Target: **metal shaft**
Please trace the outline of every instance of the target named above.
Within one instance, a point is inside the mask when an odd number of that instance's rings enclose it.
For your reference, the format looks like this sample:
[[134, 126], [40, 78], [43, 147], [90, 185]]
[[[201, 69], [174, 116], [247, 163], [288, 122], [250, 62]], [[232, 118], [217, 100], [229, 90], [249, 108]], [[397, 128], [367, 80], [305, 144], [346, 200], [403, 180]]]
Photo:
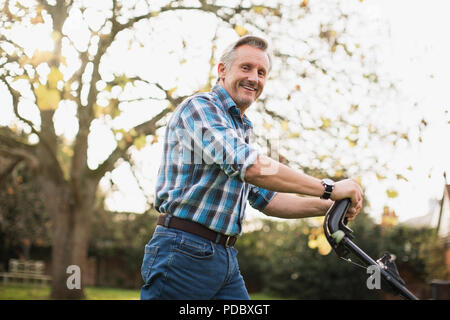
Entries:
[[380, 268], [380, 272], [383, 277], [394, 289], [396, 291], [405, 298], [411, 300], [420, 300], [403, 285], [399, 281], [393, 277], [385, 270], [374, 260], [358, 247], [358, 246], [345, 236], [341, 241], [344, 246], [350, 250], [363, 261], [369, 265], [374, 265]]

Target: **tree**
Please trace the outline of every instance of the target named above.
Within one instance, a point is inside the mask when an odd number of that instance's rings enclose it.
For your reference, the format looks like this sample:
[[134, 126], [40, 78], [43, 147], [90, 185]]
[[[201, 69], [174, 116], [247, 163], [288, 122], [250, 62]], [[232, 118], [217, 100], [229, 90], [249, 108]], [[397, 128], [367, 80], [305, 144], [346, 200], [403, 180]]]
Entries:
[[7, 157], [2, 157], [0, 152], [0, 168], [5, 169], [0, 174], [3, 178], [0, 178], [0, 254], [0, 261], [6, 268], [8, 260], [12, 256], [18, 256], [30, 260], [31, 248], [48, 246], [50, 242], [49, 233], [50, 226], [49, 219], [44, 209], [44, 203], [39, 185], [34, 177], [33, 167], [26, 162], [13, 157], [9, 153]]
[[[138, 77], [131, 78], [124, 74], [114, 75], [107, 80], [102, 72], [102, 61], [107, 58], [109, 50], [127, 30], [134, 30], [140, 21], [156, 19], [162, 13], [180, 11], [202, 11], [211, 13], [220, 19], [228, 22], [235, 13], [252, 8], [235, 7], [227, 9], [202, 1], [194, 6], [171, 0], [164, 6], [157, 8], [148, 3], [137, 1], [133, 3], [117, 1], [108, 1], [99, 6], [78, 1], [1, 1], [1, 42], [2, 50], [0, 79], [9, 93], [15, 115], [27, 132], [34, 137], [34, 141], [24, 141], [11, 135], [1, 135], [2, 143], [9, 152], [21, 153], [35, 163], [46, 203], [46, 207], [52, 221], [52, 286], [51, 297], [56, 298], [83, 298], [83, 290], [68, 290], [66, 286], [66, 267], [74, 264], [80, 266], [82, 271], [86, 263], [88, 239], [90, 234], [91, 216], [95, 206], [97, 189], [100, 179], [114, 168], [119, 159], [129, 159], [131, 148], [138, 148], [145, 144], [145, 136], [154, 135], [162, 124], [158, 124], [184, 97], [173, 97], [173, 88], [165, 89], [160, 83], [151, 83]], [[158, 92], [149, 98], [163, 99], [161, 110], [150, 119], [128, 129], [116, 131], [116, 146], [106, 159], [94, 169], [88, 166], [88, 140], [93, 121], [108, 115], [113, 118], [119, 114], [122, 101], [113, 96], [114, 90], [119, 88], [124, 89], [128, 83], [145, 85]], [[51, 28], [52, 52], [35, 50], [28, 55], [27, 48], [17, 37], [17, 28], [24, 27], [31, 29], [38, 24]], [[55, 130], [55, 113], [64, 103], [75, 105], [78, 130], [73, 141], [65, 141]], [[79, 47], [66, 27], [76, 19], [87, 34], [85, 43]], [[30, 100], [38, 107], [40, 122], [21, 115], [21, 104]], [[106, 97], [108, 104], [103, 106], [100, 101]], [[96, 15], [96, 19], [89, 19], [89, 15]]]
[[[220, 35], [233, 32], [234, 36], [250, 33], [265, 34], [274, 42], [276, 57], [273, 76], [281, 78], [254, 109], [256, 124], [267, 131], [278, 127], [284, 144], [279, 147], [288, 161], [294, 162], [292, 143], [311, 149], [306, 132], [314, 130], [320, 140], [330, 137], [347, 139], [346, 148], [336, 144], [334, 150], [348, 150], [348, 146], [367, 147], [367, 140], [359, 139], [360, 118], [351, 122], [334, 113], [335, 119], [316, 115], [293, 121], [292, 115], [272, 109], [268, 105], [306, 103], [300, 78], [306, 83], [327, 79], [327, 83], [339, 83], [330, 98], [346, 99], [355, 77], [362, 81], [369, 91], [390, 89], [367, 61], [374, 60], [351, 37], [347, 37], [346, 22], [353, 13], [341, 10], [337, 2], [330, 2], [330, 8], [338, 8], [338, 14], [322, 17], [323, 22], [312, 31], [294, 34], [289, 30], [316, 13], [317, 7], [311, 9], [307, 0], [299, 4], [281, 2], [269, 5], [255, 5], [245, 1], [221, 6], [212, 1], [167, 1], [159, 6], [147, 1], [122, 1], [116, 0], [91, 2], [70, 0], [29, 1], [3, 0], [0, 4], [1, 9], [0, 30], [0, 82], [8, 97], [17, 125], [11, 127], [7, 134], [0, 132], [2, 151], [17, 161], [25, 160], [36, 167], [47, 210], [52, 222], [52, 298], [83, 298], [83, 290], [69, 290], [66, 286], [66, 270], [69, 265], [79, 265], [82, 271], [86, 263], [92, 213], [95, 208], [99, 183], [104, 176], [125, 162], [132, 162], [134, 153], [157, 140], [159, 129], [163, 128], [168, 116], [184, 97], [200, 89], [207, 90], [214, 82], [213, 68], [217, 60]], [[196, 43], [184, 28], [183, 20], [191, 16], [199, 17], [214, 26], [195, 52]], [[177, 76], [187, 64], [187, 55], [195, 60], [195, 54], [199, 55], [206, 76], [187, 86], [188, 81]], [[110, 135], [101, 142], [113, 141], [103, 158], [90, 162], [90, 150], [100, 147], [90, 141], [99, 125]], [[134, 103], [144, 103], [153, 107], [131, 123], [119, 124], [124, 112], [133, 108]], [[75, 110], [72, 119], [73, 135], [69, 137], [57, 125], [63, 110]], [[329, 57], [347, 58], [358, 71], [352, 77], [342, 70], [333, 69], [333, 61]], [[130, 61], [141, 48], [140, 53], [149, 58], [138, 67], [130, 68]], [[45, 43], [30, 45], [33, 33], [46, 33], [47, 49], [43, 50]], [[401, 136], [402, 132], [390, 133], [379, 132], [374, 124], [368, 130], [379, 138]], [[175, 21], [179, 25], [177, 37], [161, 37]], [[339, 154], [326, 164], [334, 170], [350, 164], [338, 161]], [[357, 102], [344, 104], [353, 110], [370, 109], [370, 105], [358, 106]], [[267, 146], [271, 135], [260, 131], [257, 135]], [[327, 157], [323, 148], [314, 152], [324, 164]], [[304, 165], [310, 161], [311, 156], [299, 160]], [[31, 110], [38, 116], [31, 116], [23, 110]], [[369, 167], [378, 163], [373, 156]], [[158, 56], [166, 62], [151, 60]], [[333, 30], [334, 25], [339, 25], [341, 29]], [[314, 113], [307, 108], [306, 115]]]

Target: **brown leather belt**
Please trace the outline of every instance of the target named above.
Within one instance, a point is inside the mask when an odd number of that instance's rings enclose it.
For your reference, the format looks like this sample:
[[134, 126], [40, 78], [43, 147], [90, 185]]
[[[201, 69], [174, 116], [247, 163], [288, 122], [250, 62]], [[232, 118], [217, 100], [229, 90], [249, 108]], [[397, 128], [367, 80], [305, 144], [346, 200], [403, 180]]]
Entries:
[[[238, 237], [232, 236], [228, 236], [214, 231], [198, 223], [191, 221], [171, 216], [167, 227], [185, 231], [204, 238], [227, 247], [234, 245]], [[166, 214], [163, 214], [158, 217], [157, 221], [157, 225], [165, 226]]]

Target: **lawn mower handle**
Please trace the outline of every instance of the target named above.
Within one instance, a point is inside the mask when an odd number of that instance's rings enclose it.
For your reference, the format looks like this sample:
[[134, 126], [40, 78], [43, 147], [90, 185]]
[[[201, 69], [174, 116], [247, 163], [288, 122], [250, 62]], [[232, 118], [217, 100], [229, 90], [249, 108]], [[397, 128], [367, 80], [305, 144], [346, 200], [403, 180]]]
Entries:
[[392, 259], [392, 265], [382, 263], [382, 258], [376, 261], [369, 256], [352, 241], [354, 237], [353, 232], [347, 225], [346, 213], [351, 204], [351, 199], [347, 198], [333, 202], [335, 203], [333, 204], [326, 214], [323, 227], [326, 238], [336, 253], [341, 259], [351, 253], [355, 254], [358, 258], [368, 266], [372, 265], [379, 267], [381, 275], [389, 284], [393, 291], [407, 299], [413, 300], [417, 300], [419, 299], [404, 286], [404, 282], [400, 277]]
[[347, 198], [341, 200], [335, 201], [331, 208], [328, 211], [326, 215], [326, 223], [329, 230], [331, 234], [332, 234], [339, 230], [343, 231], [346, 235], [350, 235], [353, 231], [347, 227], [347, 219], [345, 216], [346, 213], [351, 204], [351, 199]]

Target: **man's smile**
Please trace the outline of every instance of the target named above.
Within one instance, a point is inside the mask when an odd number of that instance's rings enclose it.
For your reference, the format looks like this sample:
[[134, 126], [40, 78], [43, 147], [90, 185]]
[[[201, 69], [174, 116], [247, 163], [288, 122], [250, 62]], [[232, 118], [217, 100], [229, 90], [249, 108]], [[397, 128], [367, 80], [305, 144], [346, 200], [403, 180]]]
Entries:
[[255, 91], [256, 93], [257, 89], [249, 86], [243, 85], [240, 86], [247, 90], [251, 91]]
[[249, 85], [251, 84], [241, 83], [240, 86], [241, 87], [248, 91], [255, 92], [259, 91], [258, 90], [257, 86]]

